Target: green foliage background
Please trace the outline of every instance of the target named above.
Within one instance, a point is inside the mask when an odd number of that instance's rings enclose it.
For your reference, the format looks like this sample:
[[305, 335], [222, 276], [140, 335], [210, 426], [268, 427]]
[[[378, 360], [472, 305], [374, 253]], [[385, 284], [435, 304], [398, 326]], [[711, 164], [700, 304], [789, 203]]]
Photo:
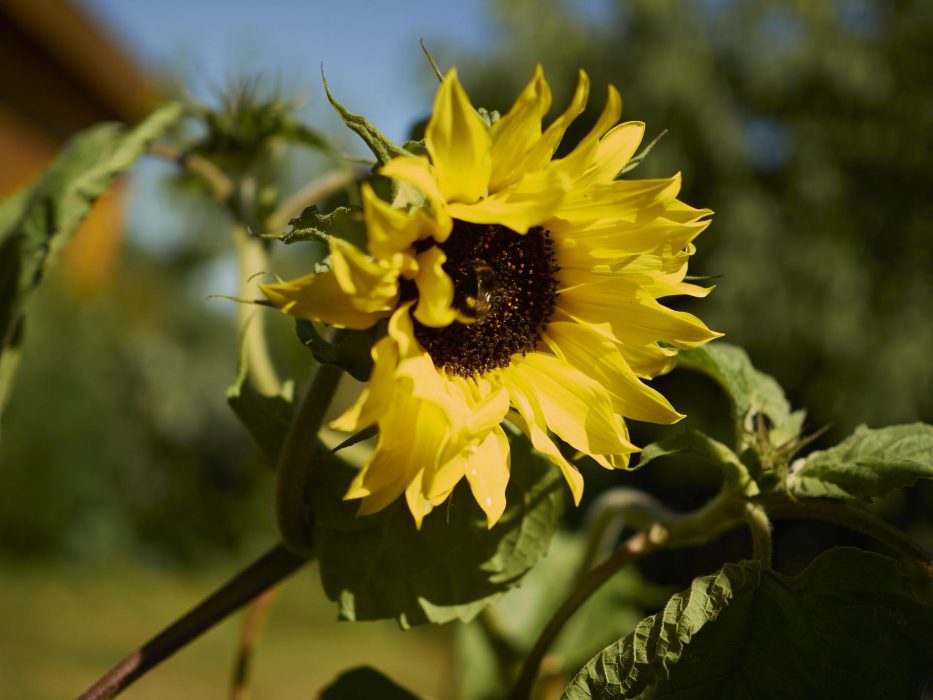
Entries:
[[[933, 6], [923, 0], [829, 0], [815, 4], [759, 0], [620, 0], [604, 2], [594, 15], [560, 0], [493, 0], [488, 7], [501, 22], [493, 53], [475, 56], [456, 46], [431, 46], [443, 67], [454, 62], [476, 104], [505, 110], [541, 60], [555, 93], [555, 111], [565, 103], [582, 66], [594, 80], [590, 108], [565, 145], [584, 132], [602, 105], [607, 82], [621, 88], [626, 118], [647, 121], [649, 137], [669, 131], [637, 174], [641, 178], [684, 170], [684, 200], [716, 210], [713, 227], [700, 238], [693, 272], [718, 276], [716, 292], [694, 309], [731, 341], [747, 348], [756, 365], [780, 380], [795, 407], [806, 406], [810, 429], [830, 423], [823, 445], [835, 444], [861, 423], [875, 426], [933, 419], [933, 370], [927, 356], [933, 344], [930, 226], [933, 188]], [[90, 560], [119, 552], [185, 564], [244, 548], [247, 539], [272, 533], [267, 479], [255, 462], [255, 452], [226, 407], [223, 393], [235, 373], [232, 310], [205, 300], [206, 285], [228, 261], [229, 239], [222, 216], [181, 199], [171, 246], [152, 250], [130, 235], [122, 270], [108, 294], [91, 301], [71, 298], [52, 280], [40, 292], [31, 317], [22, 371], [4, 420], [0, 459], [0, 557]], [[301, 380], [307, 371], [308, 353], [295, 342], [291, 325], [271, 319], [281, 357]], [[691, 377], [675, 388], [685, 410], [720, 405], [713, 385]], [[302, 270], [297, 245], [279, 253], [276, 271]], [[414, 46], [412, 72], [432, 95], [435, 83]], [[658, 488], [683, 493], [683, 484], [671, 489], [662, 467], [653, 477]], [[323, 168], [314, 162], [300, 165], [303, 182]], [[429, 106], [410, 106], [413, 122]], [[923, 509], [922, 494], [909, 507]]]

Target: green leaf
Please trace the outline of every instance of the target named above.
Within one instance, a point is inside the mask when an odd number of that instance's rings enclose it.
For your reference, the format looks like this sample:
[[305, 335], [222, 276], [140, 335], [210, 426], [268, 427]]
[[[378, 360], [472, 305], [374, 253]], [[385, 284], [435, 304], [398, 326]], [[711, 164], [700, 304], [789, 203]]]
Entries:
[[333, 97], [326, 79], [324, 79], [324, 87], [328, 99], [346, 125], [360, 136], [374, 154], [380, 164], [385, 164], [395, 158], [406, 155], [411, 155], [407, 151], [393, 142], [383, 133], [365, 118], [350, 112]]
[[279, 453], [292, 420], [294, 401], [294, 383], [290, 380], [283, 383], [280, 394], [274, 395], [267, 395], [260, 392], [250, 383], [248, 376], [247, 354], [245, 344], [242, 344], [235, 380], [227, 389], [226, 398], [228, 404], [255, 443], [264, 462], [269, 466], [274, 468], [278, 461]]
[[933, 425], [916, 423], [869, 430], [866, 426], [859, 426], [854, 434], [833, 448], [814, 452], [794, 464], [787, 478], [788, 489], [795, 495], [803, 497], [824, 497], [844, 499], [869, 499], [886, 494], [895, 489], [913, 485], [919, 478], [933, 478]]
[[773, 445], [780, 446], [797, 438], [800, 434], [805, 416], [804, 410], [792, 412], [781, 387], [772, 377], [755, 369], [746, 353], [742, 348], [717, 340], [700, 348], [681, 352], [678, 356], [678, 366], [707, 374], [723, 388], [731, 400], [734, 420], [748, 433], [755, 433], [757, 416], [762, 415], [770, 421], [769, 438]]
[[118, 124], [110, 123], [98, 125], [75, 136], [30, 190], [18, 194], [0, 204], [0, 397], [9, 396], [23, 333], [22, 319], [31, 293], [40, 283], [46, 270], [83, 220], [98, 197], [108, 190], [114, 178], [129, 169], [148, 147], [182, 116], [182, 107], [176, 103], [169, 103], [154, 112], [138, 126], [129, 130]]
[[728, 563], [717, 574], [695, 579], [690, 589], [672, 597], [663, 611], [642, 621], [631, 634], [605, 649], [582, 669], [564, 693], [565, 700], [589, 698], [675, 698], [686, 700], [721, 698], [855, 700], [859, 698], [917, 698], [933, 664], [933, 608], [914, 597], [907, 578], [893, 559], [851, 548], [836, 548], [821, 555], [799, 576], [790, 578], [762, 568], [759, 562]]
[[635, 468], [639, 469], [656, 459], [680, 453], [687, 453], [713, 465], [722, 471], [725, 482], [747, 496], [756, 496], [760, 491], [747, 468], [733, 450], [698, 430], [686, 429], [660, 441], [647, 445], [640, 454], [639, 461]]
[[417, 700], [418, 696], [395, 683], [382, 673], [370, 667], [362, 666], [344, 672], [331, 684], [321, 691], [320, 696], [321, 700], [372, 700], [377, 698], [381, 700]]
[[312, 351], [316, 360], [323, 364], [332, 364], [338, 366], [359, 381], [365, 382], [370, 376], [372, 369], [372, 359], [371, 352], [373, 344], [385, 333], [385, 323], [378, 323], [368, 329], [353, 331], [338, 331], [332, 341], [324, 338], [317, 330], [313, 322], [299, 318], [296, 322], [296, 333], [300, 341]]
[[327, 597], [338, 602], [341, 619], [353, 620], [396, 618], [405, 629], [413, 625], [471, 619], [490, 602], [515, 585], [546, 552], [564, 508], [564, 486], [561, 474], [546, 458], [531, 449], [524, 437], [509, 429], [512, 454], [506, 513], [492, 529], [487, 528], [485, 516], [475, 501], [464, 479], [448, 501], [426, 517], [418, 530], [403, 498], [378, 514], [356, 517], [358, 503], [340, 500], [356, 472], [332, 460], [321, 465], [313, 489], [315, 545]]
[[304, 241], [317, 241], [327, 244], [332, 237], [341, 238], [364, 250], [366, 245], [366, 232], [362, 209], [358, 207], [338, 207], [328, 213], [321, 213], [317, 206], [313, 205], [303, 210], [301, 214], [289, 222], [291, 229], [283, 234], [266, 234], [266, 238], [274, 238], [288, 244]]

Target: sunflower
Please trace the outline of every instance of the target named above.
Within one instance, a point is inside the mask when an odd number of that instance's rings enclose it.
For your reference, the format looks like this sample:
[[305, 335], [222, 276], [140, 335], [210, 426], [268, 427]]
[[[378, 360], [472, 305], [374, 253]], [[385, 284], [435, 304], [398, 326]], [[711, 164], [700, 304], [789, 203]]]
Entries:
[[544, 129], [542, 122], [551, 105], [551, 92], [540, 67], [508, 112], [497, 121], [474, 109], [453, 68], [440, 83], [425, 136], [426, 155], [404, 155], [388, 161], [378, 172], [397, 183], [398, 196], [389, 204], [364, 182], [361, 195], [368, 240], [366, 253], [339, 238], [330, 241], [330, 269], [285, 282], [261, 286], [268, 299], [288, 315], [349, 329], [364, 329], [387, 317], [387, 334], [373, 345], [373, 373], [356, 403], [330, 425], [347, 433], [378, 425], [378, 444], [344, 497], [361, 500], [359, 514], [378, 512], [404, 494], [417, 524], [465, 477], [491, 528], [503, 513], [510, 470], [510, 446], [501, 424], [510, 420], [562, 471], [577, 504], [583, 492], [583, 476], [562, 452], [553, 436], [607, 468], [624, 468], [637, 447], [629, 441], [625, 418], [667, 424], [683, 418], [660, 393], [642, 381], [671, 369], [678, 348], [692, 348], [719, 336], [693, 315], [661, 306], [657, 299], [673, 295], [705, 296], [709, 290], [684, 282], [693, 239], [707, 227], [710, 210], [691, 207], [678, 200], [680, 175], [665, 179], [615, 179], [636, 152], [645, 131], [643, 122], [617, 123], [621, 113], [620, 93], [610, 85], [606, 106], [588, 134], [563, 158], [553, 156], [569, 124], [585, 109], [590, 83], [583, 71], [568, 108]]

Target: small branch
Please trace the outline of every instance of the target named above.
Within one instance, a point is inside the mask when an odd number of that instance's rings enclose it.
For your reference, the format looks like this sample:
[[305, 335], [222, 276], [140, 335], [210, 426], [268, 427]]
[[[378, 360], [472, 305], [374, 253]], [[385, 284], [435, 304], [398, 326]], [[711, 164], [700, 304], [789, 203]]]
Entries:
[[186, 153], [176, 148], [163, 144], [155, 144], [149, 147], [149, 154], [158, 157], [175, 162], [199, 177], [207, 184], [215, 198], [222, 203], [228, 203], [235, 190], [235, 183], [223, 171], [210, 161], [195, 154]]
[[342, 376], [342, 369], [333, 365], [323, 364], [319, 366], [282, 445], [276, 472], [276, 512], [279, 529], [285, 545], [297, 553], [309, 554], [312, 546], [312, 535], [308, 523], [308, 486], [316, 449], [317, 439], [325, 414]]
[[665, 538], [659, 537], [652, 527], [640, 531], [622, 544], [609, 559], [589, 572], [551, 618], [523, 664], [517, 680], [509, 696], [513, 700], [524, 700], [529, 698], [543, 657], [565, 624], [586, 600], [618, 570], [631, 562], [643, 557], [659, 548]]
[[306, 186], [289, 197], [268, 217], [265, 227], [270, 231], [276, 231], [283, 228], [306, 208], [311, 205], [319, 202], [359, 180], [363, 175], [368, 174], [368, 170], [347, 168], [342, 170], [329, 173], [312, 181]]
[[246, 700], [252, 663], [253, 653], [263, 626], [280, 589], [278, 587], [268, 589], [253, 602], [248, 613], [237, 648], [232, 679], [230, 696], [231, 700]]
[[842, 503], [826, 500], [805, 500], [795, 501], [783, 499], [763, 499], [759, 501], [771, 517], [778, 519], [793, 519], [818, 520], [833, 523], [863, 533], [884, 545], [921, 570], [926, 577], [933, 580], [933, 555], [905, 533], [873, 514]]
[[277, 545], [181, 618], [154, 637], [116, 666], [80, 696], [78, 700], [106, 700], [115, 696], [137, 679], [260, 594], [292, 573], [305, 563], [308, 558], [294, 554], [281, 545]]

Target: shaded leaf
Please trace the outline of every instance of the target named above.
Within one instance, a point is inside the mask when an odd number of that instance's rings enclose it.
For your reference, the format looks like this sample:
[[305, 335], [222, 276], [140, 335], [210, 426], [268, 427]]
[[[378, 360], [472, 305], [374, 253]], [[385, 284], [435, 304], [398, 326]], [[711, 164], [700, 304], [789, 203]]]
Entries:
[[913, 485], [919, 478], [933, 478], [933, 425], [915, 423], [876, 429], [859, 426], [854, 434], [833, 448], [814, 452], [795, 463], [787, 479], [788, 488], [793, 494], [804, 497], [824, 497], [846, 499], [868, 499], [885, 494], [895, 489]]
[[639, 461], [635, 468], [640, 469], [656, 459], [680, 453], [687, 453], [722, 470], [724, 481], [749, 497], [759, 494], [759, 488], [738, 456], [728, 447], [698, 430], [686, 429], [660, 441], [647, 445], [640, 454]]
[[321, 465], [312, 491], [316, 546], [325, 593], [339, 604], [340, 617], [350, 620], [397, 618], [402, 626], [471, 619], [490, 602], [515, 585], [546, 552], [564, 507], [564, 486], [561, 474], [520, 435], [511, 430], [511, 477], [507, 492], [508, 507], [499, 522], [489, 530], [485, 517], [463, 480], [449, 500], [426, 517], [418, 530], [403, 498], [376, 515], [356, 517], [358, 503], [340, 500], [356, 472], [334, 460]]
[[642, 621], [630, 635], [605, 649], [581, 670], [564, 693], [564, 699], [677, 697], [684, 700], [718, 698], [792, 699], [916, 698], [933, 665], [933, 608], [915, 598], [905, 575], [893, 559], [851, 548], [836, 548], [821, 555], [799, 576], [790, 578], [762, 568], [758, 561], [726, 565], [716, 574], [695, 579], [690, 589], [672, 597], [663, 611]]
[[362, 666], [344, 672], [331, 684], [322, 690], [319, 697], [323, 700], [371, 700], [377, 698], [381, 700], [417, 700], [418, 696], [395, 683], [382, 673], [370, 667]]
[[296, 333], [301, 343], [311, 350], [316, 360], [323, 364], [332, 364], [338, 366], [359, 381], [366, 381], [370, 376], [372, 369], [371, 349], [376, 340], [385, 333], [385, 323], [378, 323], [369, 329], [359, 330], [343, 330], [335, 333], [333, 340], [328, 340], [318, 332], [313, 322], [299, 318], [296, 322]]
[[742, 348], [720, 341], [716, 341], [699, 348], [681, 352], [678, 356], [678, 366], [707, 374], [723, 388], [731, 400], [734, 420], [748, 433], [755, 433], [757, 416], [762, 415], [770, 422], [769, 437], [773, 445], [779, 446], [797, 438], [800, 434], [805, 416], [804, 410], [792, 412], [781, 386], [770, 376], [757, 370], [752, 364], [747, 354]]
[[263, 460], [268, 466], [273, 467], [277, 464], [280, 450], [292, 421], [294, 401], [294, 383], [290, 380], [283, 383], [280, 394], [274, 395], [267, 395], [258, 391], [249, 381], [246, 347], [242, 345], [235, 380], [228, 388], [226, 394], [227, 402], [258, 448]]
[[154, 112], [137, 127], [127, 130], [123, 125], [112, 123], [98, 125], [82, 132], [73, 138], [31, 189], [16, 195], [0, 204], [0, 383], [0, 397], [8, 397], [17, 362], [15, 357], [3, 357], [9, 352], [18, 354], [23, 332], [22, 319], [30, 295], [40, 283], [46, 270], [83, 220], [98, 197], [108, 190], [113, 180], [132, 166], [148, 147], [182, 116], [182, 107], [176, 103], [169, 103]]

